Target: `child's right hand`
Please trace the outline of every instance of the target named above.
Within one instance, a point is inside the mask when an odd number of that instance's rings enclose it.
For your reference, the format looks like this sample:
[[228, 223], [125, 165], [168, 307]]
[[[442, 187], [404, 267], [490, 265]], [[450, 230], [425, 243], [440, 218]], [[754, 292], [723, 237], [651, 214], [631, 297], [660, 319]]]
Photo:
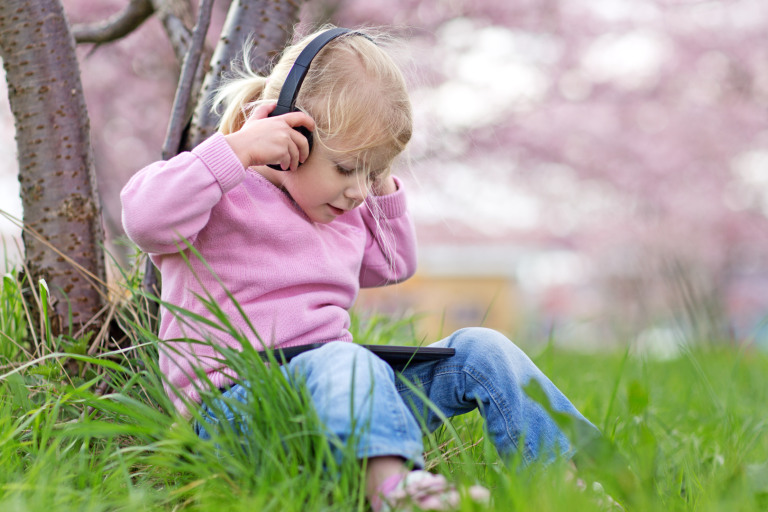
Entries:
[[304, 162], [309, 157], [309, 146], [306, 137], [292, 127], [303, 126], [312, 131], [316, 128], [313, 119], [303, 112], [292, 112], [287, 114], [269, 118], [268, 114], [273, 111], [277, 103], [275, 100], [258, 106], [239, 131], [223, 136], [246, 169], [251, 166], [277, 164], [284, 170], [296, 170], [299, 164]]

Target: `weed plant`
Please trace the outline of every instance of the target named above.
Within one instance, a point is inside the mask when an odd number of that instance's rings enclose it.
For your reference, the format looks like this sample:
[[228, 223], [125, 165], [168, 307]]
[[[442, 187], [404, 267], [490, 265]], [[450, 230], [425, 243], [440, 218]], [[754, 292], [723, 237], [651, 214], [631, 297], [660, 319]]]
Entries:
[[[341, 442], [327, 438], [302, 386], [288, 385], [272, 353], [266, 365], [246, 340], [254, 335], [235, 331], [219, 304], [204, 296], [209, 312], [208, 329], [226, 332], [242, 342], [243, 350], [221, 349], [219, 355], [251, 388], [248, 404], [222, 401], [221, 390], [200, 391], [204, 402], [214, 409], [226, 405], [253, 418], [234, 428], [227, 424], [212, 425], [213, 440], [201, 442], [190, 423], [174, 413], [157, 366], [157, 352], [164, 347], [150, 328], [147, 299], [139, 290], [140, 276], [136, 271], [122, 273], [122, 291], [108, 309], [129, 341], [116, 345], [103, 328], [96, 336], [72, 333], [54, 338], [45, 327], [31, 324], [27, 300], [44, 301], [46, 290], [6, 268], [0, 300], [0, 511], [110, 511], [114, 510], [203, 511], [368, 511], [364, 495], [364, 468]], [[577, 407], [604, 432], [599, 440], [583, 435], [569, 417], [550, 411], [579, 448], [577, 477], [587, 483], [584, 491], [570, 477], [570, 465], [562, 460], [547, 468], [525, 467], [520, 460], [501, 461], [483, 431], [481, 416], [474, 413], [448, 420], [443, 427], [425, 437], [427, 467], [461, 486], [479, 482], [492, 490], [491, 511], [611, 510], [601, 488], [629, 510], [764, 510], [768, 508], [768, 439], [766, 432], [768, 393], [768, 359], [747, 344], [737, 347], [711, 343], [683, 351], [675, 361], [656, 361], [633, 357], [629, 351], [587, 355], [558, 350], [554, 343], [532, 358]], [[426, 340], [414, 339], [410, 321], [363, 313], [353, 314], [352, 331], [356, 342], [375, 344], [421, 344]], [[170, 312], [191, 323], [204, 320], [169, 304]], [[527, 393], [549, 411], [546, 398], [534, 384]], [[466, 499], [461, 510], [486, 510]], [[198, 408], [191, 407], [196, 419], [202, 419]]]

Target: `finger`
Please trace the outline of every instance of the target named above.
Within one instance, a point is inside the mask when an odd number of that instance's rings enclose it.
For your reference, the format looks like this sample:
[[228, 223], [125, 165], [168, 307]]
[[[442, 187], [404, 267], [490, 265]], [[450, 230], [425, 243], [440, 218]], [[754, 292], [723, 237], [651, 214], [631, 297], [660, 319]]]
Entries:
[[[292, 134], [291, 139], [288, 143], [288, 150], [290, 155], [290, 159], [289, 164], [290, 170], [295, 171], [298, 166], [299, 160], [299, 150], [293, 139], [293, 135]], [[292, 129], [291, 132], [295, 132]]]
[[266, 118], [275, 108], [277, 104], [277, 100], [270, 100], [270, 101], [259, 104], [252, 112], [248, 120], [257, 120]]
[[291, 137], [294, 143], [297, 147], [299, 151], [299, 163], [304, 163], [309, 155], [309, 144], [307, 138], [302, 134], [296, 130], [291, 129]]
[[279, 163], [280, 166], [283, 171], [286, 171], [290, 169], [290, 157], [289, 153], [286, 153], [281, 159]]
[[301, 126], [305, 127], [311, 131], [315, 131], [315, 123], [313, 119], [308, 115], [302, 112], [292, 112], [279, 117], [284, 119], [287, 124], [292, 127]]

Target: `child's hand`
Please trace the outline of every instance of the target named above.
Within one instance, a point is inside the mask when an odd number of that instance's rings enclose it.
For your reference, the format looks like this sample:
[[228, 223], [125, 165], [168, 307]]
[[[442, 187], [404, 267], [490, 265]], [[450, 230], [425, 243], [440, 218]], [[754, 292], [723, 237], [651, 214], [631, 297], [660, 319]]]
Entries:
[[391, 174], [387, 173], [385, 175], [378, 178], [372, 183], [371, 188], [372, 193], [377, 196], [382, 196], [391, 194], [397, 191], [398, 188], [394, 179]]
[[312, 131], [316, 128], [313, 119], [303, 112], [292, 112], [284, 115], [268, 118], [268, 114], [274, 110], [277, 102], [273, 101], [258, 106], [239, 131], [224, 136], [232, 149], [245, 168], [253, 166], [274, 164], [279, 165], [285, 170], [296, 170], [299, 163], [303, 163], [309, 156], [309, 148], [307, 140], [302, 134], [292, 128], [296, 126], [303, 126]]

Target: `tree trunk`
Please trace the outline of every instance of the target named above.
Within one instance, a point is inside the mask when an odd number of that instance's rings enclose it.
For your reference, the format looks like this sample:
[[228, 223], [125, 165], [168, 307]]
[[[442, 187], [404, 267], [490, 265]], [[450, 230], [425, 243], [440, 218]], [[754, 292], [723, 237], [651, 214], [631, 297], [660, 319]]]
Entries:
[[183, 143], [182, 149], [190, 150], [206, 139], [215, 132], [220, 116], [210, 111], [211, 101], [214, 93], [221, 83], [222, 74], [229, 69], [230, 62], [236, 58], [249, 34], [253, 34], [256, 49], [250, 55], [252, 69], [265, 73], [271, 59], [284, 48], [293, 35], [293, 25], [297, 23], [301, 0], [234, 0], [229, 10], [222, 33], [211, 60], [211, 69], [205, 78], [197, 104], [187, 138]]
[[[104, 282], [104, 259], [101, 247], [103, 232], [91, 149], [89, 120], [82, 89], [74, 42], [60, 0], [3, 0], [0, 4], [0, 51], [6, 72], [9, 99], [15, 122], [20, 181], [25, 223], [45, 240], [25, 231], [23, 236], [27, 263], [34, 285], [40, 277], [46, 279], [54, 299], [52, 306], [53, 323], [59, 332], [69, 326], [69, 307], [74, 326], [88, 321], [101, 307], [103, 289], [88, 273]], [[63, 253], [59, 254], [50, 248], [45, 241]]]

